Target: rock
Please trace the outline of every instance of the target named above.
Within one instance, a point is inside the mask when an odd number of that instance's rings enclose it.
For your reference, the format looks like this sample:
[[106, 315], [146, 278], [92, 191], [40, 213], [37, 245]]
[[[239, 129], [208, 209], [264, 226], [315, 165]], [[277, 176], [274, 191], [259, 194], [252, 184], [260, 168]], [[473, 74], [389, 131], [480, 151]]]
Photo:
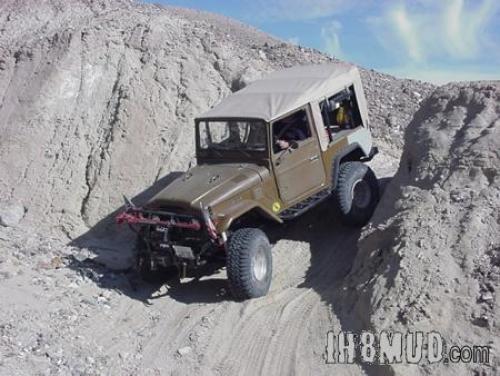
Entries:
[[232, 90], [235, 91], [240, 90], [245, 87], [250, 83], [258, 79], [262, 76], [262, 72], [257, 71], [257, 70], [252, 67], [247, 67], [239, 76], [239, 77], [235, 79], [232, 86]]
[[186, 347], [179, 348], [177, 351], [177, 352], [180, 356], [184, 356], [188, 354], [192, 351], [192, 348], [189, 346], [184, 346]]
[[0, 225], [7, 227], [16, 227], [23, 218], [25, 214], [25, 210], [24, 206], [19, 203], [9, 202], [0, 203]]
[[385, 121], [386, 123], [389, 127], [393, 128], [397, 127], [398, 123], [398, 121], [397, 117], [393, 116], [388, 116]]
[[106, 297], [102, 296], [98, 296], [96, 300], [97, 300], [97, 302], [101, 304], [109, 302], [108, 301], [108, 299]]
[[53, 269], [58, 269], [64, 266], [64, 263], [60, 256], [56, 256], [52, 258], [50, 262], [50, 267]]
[[73, 254], [73, 256], [77, 261], [82, 262], [92, 258], [91, 252], [87, 249], [83, 248]]
[[481, 302], [488, 302], [492, 300], [493, 300], [493, 296], [490, 292], [486, 292], [486, 293], [481, 294], [480, 299]]
[[4, 279], [8, 279], [13, 277], [13, 273], [9, 271], [0, 271], [0, 280]]
[[477, 326], [484, 328], [488, 328], [489, 326], [489, 318], [485, 315], [480, 315], [482, 316], [478, 317], [472, 319], [472, 323]]

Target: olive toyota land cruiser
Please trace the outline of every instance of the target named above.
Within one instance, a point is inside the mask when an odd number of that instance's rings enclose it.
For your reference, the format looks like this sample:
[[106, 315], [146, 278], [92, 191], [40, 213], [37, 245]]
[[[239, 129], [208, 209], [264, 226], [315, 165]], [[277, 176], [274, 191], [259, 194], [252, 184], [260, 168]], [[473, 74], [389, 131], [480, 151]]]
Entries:
[[362, 227], [371, 217], [379, 199], [378, 183], [373, 171], [365, 164], [378, 152], [372, 143], [366, 102], [358, 70], [344, 63], [295, 67], [275, 72], [224, 99], [221, 103], [195, 119], [197, 164], [166, 187], [140, 209], [127, 199], [126, 210], [117, 216], [117, 223], [128, 223], [138, 233], [136, 260], [138, 270], [144, 279], [173, 268], [183, 276], [205, 264], [224, 259], [230, 288], [236, 300], [263, 296], [269, 291], [272, 275], [272, 255], [270, 241], [259, 224], [270, 220], [279, 223], [294, 219], [328, 198], [344, 224]]

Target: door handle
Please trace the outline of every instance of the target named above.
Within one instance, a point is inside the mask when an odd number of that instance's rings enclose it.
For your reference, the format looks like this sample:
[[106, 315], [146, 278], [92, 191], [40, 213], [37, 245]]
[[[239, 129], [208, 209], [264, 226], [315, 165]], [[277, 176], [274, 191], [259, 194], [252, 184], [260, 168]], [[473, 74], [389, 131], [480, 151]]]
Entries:
[[318, 160], [319, 158], [319, 156], [317, 155], [310, 157], [309, 160], [310, 161], [312, 162]]

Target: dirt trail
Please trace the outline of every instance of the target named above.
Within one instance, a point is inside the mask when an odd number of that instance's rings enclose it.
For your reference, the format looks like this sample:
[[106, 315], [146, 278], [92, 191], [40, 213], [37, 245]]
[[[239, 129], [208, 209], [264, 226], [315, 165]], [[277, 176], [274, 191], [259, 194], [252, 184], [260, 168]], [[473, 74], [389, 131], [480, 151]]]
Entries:
[[[351, 268], [356, 252], [359, 230], [343, 227], [336, 219], [330, 203], [326, 202], [315, 210], [283, 227], [273, 228], [270, 232], [273, 238], [278, 239], [273, 248], [274, 274], [271, 291], [267, 297], [242, 303], [234, 302], [229, 294], [224, 270], [202, 278], [172, 285], [150, 285], [138, 280], [134, 274], [127, 271], [114, 271], [95, 262], [93, 253], [65, 246], [58, 238], [40, 239], [27, 238], [14, 229], [0, 227], [0, 246], [4, 251], [5, 262], [0, 262], [0, 273], [3, 277], [0, 294], [6, 297], [0, 310], [1, 324], [0, 350], [4, 356], [0, 365], [3, 373], [24, 375], [47, 371], [51, 374], [109, 374], [180, 375], [198, 373], [205, 375], [305, 374], [325, 375], [337, 372], [347, 375], [362, 375], [366, 372], [357, 365], [325, 365], [324, 354], [327, 330], [340, 330], [341, 324], [335, 313], [342, 308], [342, 301], [336, 300], [336, 291]], [[19, 367], [19, 356], [24, 362]]]
[[[21, 343], [0, 343], [0, 347], [5, 353], [2, 368], [10, 374], [26, 374], [47, 368], [63, 373], [80, 369], [91, 374], [186, 374], [218, 375], [293, 374], [326, 375], [336, 371], [348, 375], [361, 375], [364, 371], [356, 365], [339, 366], [326, 365], [323, 356], [327, 331], [342, 327], [334, 312], [342, 302], [333, 300], [335, 287], [349, 271], [354, 258], [359, 232], [342, 227], [333, 217], [330, 206], [326, 204], [274, 234], [280, 238], [273, 250], [275, 270], [271, 292], [265, 298], [241, 303], [234, 302], [228, 293], [225, 271], [174, 286], [151, 286], [138, 281], [129, 273], [115, 273], [91, 261], [73, 262], [67, 268], [35, 270], [21, 264], [14, 268], [14, 275], [2, 282], [2, 294], [11, 295], [18, 285], [27, 286], [26, 279], [37, 278], [48, 282], [18, 291], [24, 296], [7, 301], [0, 315], [7, 321], [6, 338], [14, 338]], [[23, 329], [36, 337], [39, 331], [47, 341], [47, 349], [38, 350], [35, 339], [23, 339]], [[37, 322], [36, 328], [27, 322], [20, 327], [7, 307], [29, 320]], [[18, 370], [18, 352], [23, 354], [25, 369]], [[84, 365], [86, 357], [92, 358], [93, 365]], [[47, 311], [41, 310], [41, 306], [48, 306]], [[187, 348], [187, 354], [179, 355]]]

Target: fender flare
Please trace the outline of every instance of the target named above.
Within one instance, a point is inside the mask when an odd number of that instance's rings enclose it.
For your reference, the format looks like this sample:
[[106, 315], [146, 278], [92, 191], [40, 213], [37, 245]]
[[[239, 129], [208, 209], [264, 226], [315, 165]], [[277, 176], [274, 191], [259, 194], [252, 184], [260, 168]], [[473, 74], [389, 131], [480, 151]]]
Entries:
[[358, 150], [360, 151], [362, 156], [366, 155], [365, 154], [359, 143], [356, 142], [351, 144], [346, 147], [334, 157], [332, 165], [332, 176], [331, 181], [332, 179], [331, 191], [335, 190], [337, 185], [339, 172], [339, 168], [341, 160], [346, 156], [355, 151]]
[[229, 215], [220, 223], [219, 231], [227, 231], [234, 221], [239, 218], [253, 210], [257, 209], [259, 213], [265, 217], [279, 223], [283, 223], [283, 220], [277, 215], [269, 209], [257, 202], [248, 200], [246, 200], [241, 202], [239, 210], [236, 210]]

